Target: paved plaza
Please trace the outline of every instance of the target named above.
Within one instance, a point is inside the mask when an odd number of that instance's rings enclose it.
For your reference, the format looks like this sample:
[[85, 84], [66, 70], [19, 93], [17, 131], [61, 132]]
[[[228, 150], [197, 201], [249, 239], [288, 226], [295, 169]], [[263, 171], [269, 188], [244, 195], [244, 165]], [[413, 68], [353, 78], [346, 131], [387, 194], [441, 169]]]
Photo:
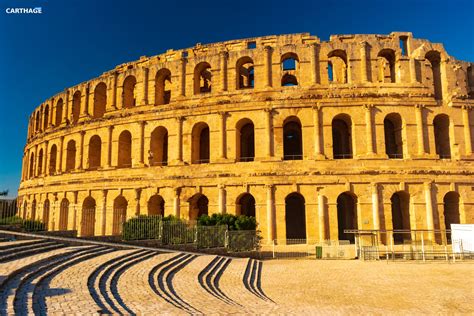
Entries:
[[141, 249], [116, 249], [109, 246], [94, 245], [80, 246], [65, 246], [60, 243], [41, 240], [29, 241], [4, 242], [0, 244], [0, 314], [139, 314], [143, 315], [172, 314], [356, 314], [366, 313], [377, 314], [459, 313], [472, 314], [474, 309], [471, 303], [474, 299], [473, 282], [473, 265], [465, 262], [450, 263], [364, 262], [353, 260], [282, 260], [266, 261], [176, 252], [172, 253]]

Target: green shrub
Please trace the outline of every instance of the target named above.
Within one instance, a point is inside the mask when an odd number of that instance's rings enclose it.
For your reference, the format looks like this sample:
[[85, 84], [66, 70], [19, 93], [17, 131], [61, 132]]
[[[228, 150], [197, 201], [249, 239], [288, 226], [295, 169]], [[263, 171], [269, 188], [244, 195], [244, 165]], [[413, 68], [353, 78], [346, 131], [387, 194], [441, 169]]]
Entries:
[[128, 220], [123, 224], [122, 235], [124, 240], [136, 240], [155, 239], [159, 238], [160, 234], [160, 223], [163, 217], [159, 216], [139, 215], [135, 217]]
[[45, 224], [38, 220], [24, 220], [24, 221], [22, 224], [23, 229], [28, 232], [43, 231], [45, 230]]
[[229, 230], [256, 230], [257, 224], [255, 218], [250, 216], [240, 215], [238, 216], [230, 214], [212, 214], [211, 216], [203, 215], [198, 218], [198, 225], [203, 226], [208, 226], [227, 225]]

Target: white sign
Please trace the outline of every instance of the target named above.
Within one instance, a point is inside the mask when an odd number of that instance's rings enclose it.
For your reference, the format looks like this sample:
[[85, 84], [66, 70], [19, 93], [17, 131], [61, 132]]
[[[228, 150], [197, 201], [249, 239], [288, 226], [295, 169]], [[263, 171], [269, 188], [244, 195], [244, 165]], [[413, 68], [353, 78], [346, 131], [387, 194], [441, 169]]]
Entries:
[[474, 224], [451, 224], [451, 236], [453, 252], [455, 253], [468, 252], [474, 252]]

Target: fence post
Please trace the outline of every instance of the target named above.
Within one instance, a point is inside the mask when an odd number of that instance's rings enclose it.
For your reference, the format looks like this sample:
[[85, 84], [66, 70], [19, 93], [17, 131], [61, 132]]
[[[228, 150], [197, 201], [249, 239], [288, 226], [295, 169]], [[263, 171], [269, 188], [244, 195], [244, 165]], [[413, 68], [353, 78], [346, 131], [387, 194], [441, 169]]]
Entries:
[[421, 238], [422, 254], [422, 258], [423, 262], [425, 262], [425, 258], [424, 243], [424, 232], [422, 232]]
[[274, 258], [275, 260], [275, 241], [273, 238], [272, 243], [273, 260]]

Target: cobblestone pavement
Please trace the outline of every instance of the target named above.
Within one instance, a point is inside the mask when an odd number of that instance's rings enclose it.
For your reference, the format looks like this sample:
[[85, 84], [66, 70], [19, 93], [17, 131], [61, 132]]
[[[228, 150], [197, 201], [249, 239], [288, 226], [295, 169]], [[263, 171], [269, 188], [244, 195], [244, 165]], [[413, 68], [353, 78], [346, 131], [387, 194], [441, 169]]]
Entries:
[[[0, 314], [49, 314], [53, 315], [126, 314], [150, 315], [163, 314], [299, 314], [305, 313], [338, 314], [377, 314], [460, 313], [473, 314], [473, 265], [469, 263], [431, 263], [427, 264], [343, 261], [288, 260], [266, 261], [184, 253], [166, 253], [145, 249], [118, 250], [109, 246], [94, 245], [52, 248], [51, 244], [42, 243], [43, 252], [29, 254], [31, 243], [0, 243]], [[22, 253], [21, 257], [11, 255], [16, 252]]]

